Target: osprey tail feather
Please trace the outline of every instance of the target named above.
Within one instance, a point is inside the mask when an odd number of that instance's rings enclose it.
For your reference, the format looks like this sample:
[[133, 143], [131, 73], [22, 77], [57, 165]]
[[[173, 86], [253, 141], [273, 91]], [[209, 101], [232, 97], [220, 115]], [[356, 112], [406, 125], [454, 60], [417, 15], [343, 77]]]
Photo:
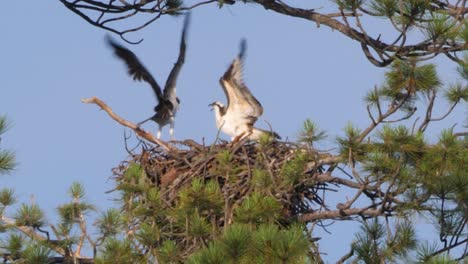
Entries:
[[248, 137], [252, 140], [259, 140], [262, 136], [266, 134], [274, 139], [281, 139], [281, 138], [276, 132], [272, 131], [262, 130], [264, 129], [253, 128], [252, 130], [252, 134]]

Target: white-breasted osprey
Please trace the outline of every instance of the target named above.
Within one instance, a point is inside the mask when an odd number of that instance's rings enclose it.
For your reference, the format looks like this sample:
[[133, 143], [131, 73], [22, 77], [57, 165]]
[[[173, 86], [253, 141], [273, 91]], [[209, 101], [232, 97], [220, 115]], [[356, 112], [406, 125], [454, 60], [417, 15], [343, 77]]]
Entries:
[[277, 139], [281, 139], [277, 133], [260, 129], [254, 127], [255, 122], [263, 114], [263, 108], [259, 101], [253, 96], [248, 88], [244, 83], [242, 76], [243, 72], [243, 62], [246, 50], [246, 40], [242, 39], [240, 45], [240, 51], [238, 57], [235, 59], [221, 78], [220, 82], [227, 99], [227, 105], [225, 106], [221, 103], [217, 101], [210, 104], [215, 112], [216, 126], [223, 132], [230, 136], [232, 140], [241, 137], [247, 137], [252, 140], [259, 140], [262, 135], [267, 134]]
[[163, 92], [157, 82], [133, 52], [117, 43], [107, 36], [107, 42], [114, 50], [115, 55], [124, 61], [128, 69], [128, 74], [132, 76], [134, 80], [139, 81], [143, 80], [150, 84], [157, 98], [158, 102], [157, 106], [154, 108], [155, 114], [151, 117], [137, 124], [140, 125], [150, 120], [152, 120], [158, 124], [157, 138], [161, 138], [161, 132], [162, 128], [170, 123], [170, 129], [169, 131], [171, 139], [174, 139], [174, 132], [175, 116], [179, 108], [180, 101], [176, 94], [176, 81], [185, 59], [186, 45], [186, 36], [190, 18], [190, 13], [187, 13], [184, 22], [178, 58], [171, 71], [168, 77]]

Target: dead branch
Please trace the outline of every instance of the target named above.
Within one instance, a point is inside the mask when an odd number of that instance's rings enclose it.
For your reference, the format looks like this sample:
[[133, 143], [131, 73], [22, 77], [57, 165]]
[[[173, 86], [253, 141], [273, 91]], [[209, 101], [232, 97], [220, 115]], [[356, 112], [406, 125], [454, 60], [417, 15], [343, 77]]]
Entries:
[[109, 116], [120, 124], [131, 129], [139, 136], [145, 139], [150, 142], [160, 146], [164, 148], [165, 150], [169, 151], [175, 149], [165, 142], [156, 138], [150, 133], [142, 129], [137, 125], [122, 118], [113, 112], [111, 108], [106, 104], [102, 101], [96, 97], [92, 97], [87, 99], [82, 99], [81, 101], [88, 104], [92, 103], [97, 105], [109, 115]]

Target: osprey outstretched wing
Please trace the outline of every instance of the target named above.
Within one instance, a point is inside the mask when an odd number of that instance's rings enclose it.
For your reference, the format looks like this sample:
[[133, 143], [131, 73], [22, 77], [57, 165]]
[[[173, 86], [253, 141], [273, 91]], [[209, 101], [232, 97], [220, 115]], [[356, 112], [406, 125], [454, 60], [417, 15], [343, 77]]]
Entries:
[[127, 67], [128, 73], [134, 80], [139, 81], [144, 81], [150, 84], [159, 102], [164, 101], [160, 86], [158, 84], [152, 75], [140, 61], [136, 55], [131, 51], [123, 46], [114, 41], [109, 35], [106, 35], [106, 40], [109, 45], [114, 49], [114, 54], [119, 58], [124, 61]]
[[225, 109], [226, 112], [236, 113], [241, 118], [248, 119], [252, 125], [257, 121], [258, 117], [263, 114], [263, 109], [260, 103], [252, 94], [249, 89], [245, 84], [243, 80], [243, 61], [245, 57], [246, 47], [246, 40], [242, 39], [240, 46], [240, 51], [238, 56], [229, 67], [220, 80], [220, 83], [226, 95], [228, 103]]

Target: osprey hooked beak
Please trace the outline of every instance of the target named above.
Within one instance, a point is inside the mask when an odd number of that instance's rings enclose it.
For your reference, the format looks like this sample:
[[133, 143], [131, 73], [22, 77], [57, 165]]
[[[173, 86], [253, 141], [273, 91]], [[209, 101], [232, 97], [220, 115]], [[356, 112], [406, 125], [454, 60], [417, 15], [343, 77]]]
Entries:
[[213, 111], [214, 110], [214, 106], [218, 104], [215, 102], [212, 103], [207, 106], [211, 107], [211, 111]]

